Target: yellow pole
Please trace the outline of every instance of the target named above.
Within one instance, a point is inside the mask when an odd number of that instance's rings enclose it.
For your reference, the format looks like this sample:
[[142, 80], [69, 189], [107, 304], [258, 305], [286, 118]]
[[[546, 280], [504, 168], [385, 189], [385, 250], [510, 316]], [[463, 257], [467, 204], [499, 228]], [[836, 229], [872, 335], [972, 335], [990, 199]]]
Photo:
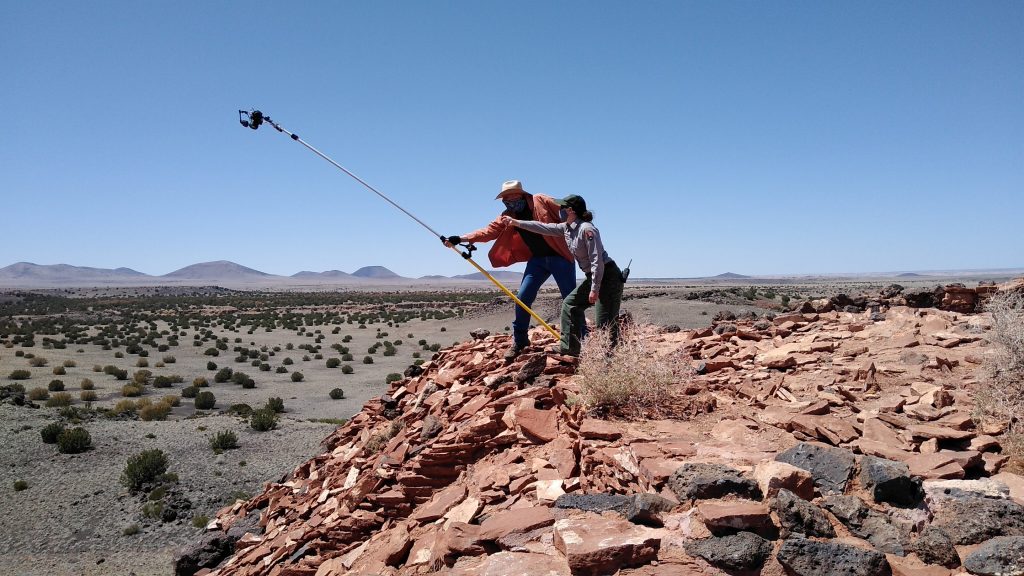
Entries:
[[513, 300], [519, 306], [526, 311], [541, 325], [548, 331], [549, 331], [556, 340], [560, 339], [560, 334], [535, 313], [532, 309], [515, 296], [511, 291], [498, 281], [470, 257], [461, 251], [454, 245], [450, 248], [455, 251], [466, 260], [472, 264], [475, 268]]

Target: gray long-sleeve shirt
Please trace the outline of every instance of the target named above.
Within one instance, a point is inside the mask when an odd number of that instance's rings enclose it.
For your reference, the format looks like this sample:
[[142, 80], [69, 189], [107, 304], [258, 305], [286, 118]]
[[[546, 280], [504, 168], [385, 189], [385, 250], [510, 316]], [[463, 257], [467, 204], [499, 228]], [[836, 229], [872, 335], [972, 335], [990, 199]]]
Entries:
[[598, 229], [590, 222], [577, 221], [572, 224], [564, 223], [551, 224], [532, 221], [516, 221], [515, 226], [524, 230], [550, 236], [564, 235], [565, 241], [580, 268], [584, 273], [592, 278], [592, 291], [599, 291], [604, 271], [605, 263], [611, 261], [603, 246]]

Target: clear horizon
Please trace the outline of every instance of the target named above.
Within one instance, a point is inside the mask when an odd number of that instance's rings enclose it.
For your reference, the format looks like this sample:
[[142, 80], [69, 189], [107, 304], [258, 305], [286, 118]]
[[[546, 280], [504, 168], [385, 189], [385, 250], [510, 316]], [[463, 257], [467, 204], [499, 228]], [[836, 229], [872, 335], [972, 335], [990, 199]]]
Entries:
[[[850, 274], [849, 270], [902, 271], [1014, 269], [1024, 252], [1019, 226], [1024, 198], [1024, 2], [706, 3], [529, 2], [512, 5], [466, 3], [265, 3], [253, 9], [199, 2], [84, 4], [1, 0], [0, 56], [8, 86], [0, 95], [7, 130], [0, 142], [0, 197], [7, 237], [0, 247], [0, 261], [132, 269], [157, 276], [199, 262], [226, 260], [277, 275], [381, 265], [408, 277], [476, 272], [411, 220], [314, 155], [271, 129], [247, 130], [238, 125], [238, 108], [259, 108], [444, 234], [460, 234], [483, 226], [500, 212], [495, 196], [503, 180], [520, 179], [527, 190], [559, 197], [575, 193], [587, 198], [610, 255], [623, 264], [632, 258], [634, 278], [695, 278], [731, 272], [748, 275]], [[476, 259], [489, 270], [484, 244]]]
[[[998, 275], [1004, 273], [1014, 275], [1024, 272], [1024, 266], [1010, 267], [974, 269], [891, 270], [887, 271], [875, 270], [869, 271], [811, 272], [754, 274], [732, 271], [727, 271], [706, 276], [655, 276], [643, 277], [634, 275], [630, 276], [639, 279], [706, 279], [729, 275], [738, 275], [744, 277], [769, 279], [791, 277], [834, 277], [851, 276], [868, 277], [875, 276], [888, 277], [901, 274], [914, 274], [923, 276], [960, 275]], [[225, 260], [198, 262], [170, 271], [162, 273], [147, 272], [129, 267], [104, 268], [66, 263], [42, 264], [31, 262], [16, 262], [9, 265], [26, 264], [42, 266], [68, 266], [106, 270], [116, 270], [120, 268], [126, 268], [155, 278], [159, 278], [192, 266], [201, 264], [224, 263], [233, 264], [271, 275], [287, 278], [303, 272], [321, 273], [332, 271], [338, 271], [352, 274], [366, 268], [377, 268], [381, 267], [406, 279], [417, 279], [430, 275], [410, 276], [385, 264], [371, 264], [347, 270], [328, 269], [324, 270], [300, 270], [290, 273], [279, 274], [267, 272], [259, 267]], [[492, 272], [499, 271], [522, 272], [513, 268], [492, 269], [484, 267]], [[449, 277], [471, 275], [477, 272], [466, 272], [461, 274], [446, 275]], [[1, 271], [7, 267], [0, 267]]]

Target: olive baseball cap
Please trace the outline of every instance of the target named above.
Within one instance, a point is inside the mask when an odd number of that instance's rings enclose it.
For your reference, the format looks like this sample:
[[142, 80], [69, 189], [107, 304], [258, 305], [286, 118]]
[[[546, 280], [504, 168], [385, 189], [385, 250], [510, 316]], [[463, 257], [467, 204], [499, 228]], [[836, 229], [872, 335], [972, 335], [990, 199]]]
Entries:
[[580, 195], [570, 195], [556, 202], [560, 206], [572, 208], [577, 214], [583, 214], [587, 209], [585, 200]]

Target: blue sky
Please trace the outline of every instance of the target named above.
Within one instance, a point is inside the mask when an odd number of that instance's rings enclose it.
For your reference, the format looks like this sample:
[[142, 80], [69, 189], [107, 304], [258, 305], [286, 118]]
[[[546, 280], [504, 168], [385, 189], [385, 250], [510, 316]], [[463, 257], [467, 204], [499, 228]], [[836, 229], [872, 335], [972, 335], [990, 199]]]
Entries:
[[236, 109], [258, 107], [447, 235], [482, 226], [500, 211], [494, 197], [504, 179], [521, 179], [528, 190], [555, 196], [581, 194], [589, 201], [610, 254], [642, 277], [689, 277], [723, 273], [784, 274], [1024, 267], [1024, 27], [1024, 2], [274, 2], [68, 2], [0, 0], [0, 109], [4, 113], [0, 144], [1, 266], [20, 261], [131, 268], [158, 275], [195, 262], [224, 259], [277, 274], [383, 265], [403, 275], [460, 274], [474, 271], [418, 225], [294, 142], [271, 130], [247, 131], [238, 126]]

